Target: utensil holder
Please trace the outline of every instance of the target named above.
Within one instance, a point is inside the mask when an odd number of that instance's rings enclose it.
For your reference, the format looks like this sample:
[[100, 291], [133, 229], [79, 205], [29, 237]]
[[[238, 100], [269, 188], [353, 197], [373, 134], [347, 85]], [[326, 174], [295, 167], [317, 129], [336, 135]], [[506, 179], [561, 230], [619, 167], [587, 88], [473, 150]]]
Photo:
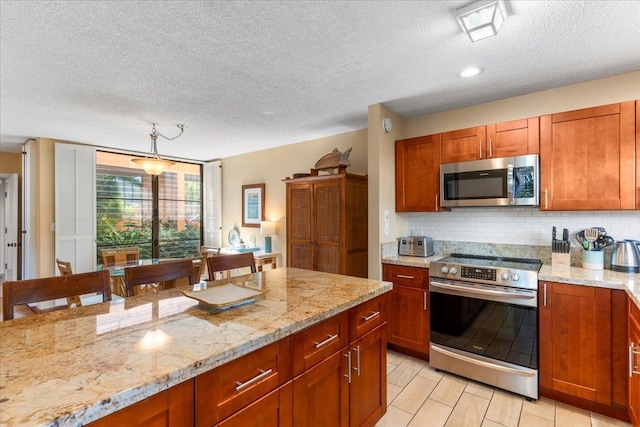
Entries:
[[596, 270], [604, 270], [604, 252], [600, 251], [582, 251], [582, 268]]

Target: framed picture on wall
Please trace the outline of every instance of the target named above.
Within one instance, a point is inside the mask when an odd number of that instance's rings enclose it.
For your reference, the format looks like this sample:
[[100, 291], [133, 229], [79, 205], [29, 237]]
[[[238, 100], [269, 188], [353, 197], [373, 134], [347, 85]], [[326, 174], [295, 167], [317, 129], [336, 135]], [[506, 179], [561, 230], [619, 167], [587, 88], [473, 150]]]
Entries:
[[243, 217], [242, 224], [243, 227], [260, 227], [260, 222], [265, 219], [264, 211], [265, 207], [265, 201], [264, 197], [265, 191], [265, 184], [242, 185], [242, 201], [243, 199], [242, 212]]

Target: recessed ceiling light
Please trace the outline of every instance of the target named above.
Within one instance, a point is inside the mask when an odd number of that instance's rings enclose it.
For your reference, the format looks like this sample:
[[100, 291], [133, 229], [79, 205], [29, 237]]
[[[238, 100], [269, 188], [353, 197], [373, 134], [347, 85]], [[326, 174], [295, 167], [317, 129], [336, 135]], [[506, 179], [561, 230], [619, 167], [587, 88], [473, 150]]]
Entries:
[[473, 66], [475, 67], [469, 67], [460, 72], [460, 76], [463, 77], [470, 77], [475, 76], [481, 73], [482, 72], [482, 68]]

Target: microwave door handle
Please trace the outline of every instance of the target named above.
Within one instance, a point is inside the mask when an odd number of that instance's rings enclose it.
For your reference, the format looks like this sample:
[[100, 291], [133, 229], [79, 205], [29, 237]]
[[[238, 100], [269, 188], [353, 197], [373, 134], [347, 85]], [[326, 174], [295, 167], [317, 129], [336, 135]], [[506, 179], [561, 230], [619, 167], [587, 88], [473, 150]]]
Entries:
[[509, 205], [513, 205], [515, 201], [514, 198], [514, 165], [510, 162], [507, 167], [507, 196]]

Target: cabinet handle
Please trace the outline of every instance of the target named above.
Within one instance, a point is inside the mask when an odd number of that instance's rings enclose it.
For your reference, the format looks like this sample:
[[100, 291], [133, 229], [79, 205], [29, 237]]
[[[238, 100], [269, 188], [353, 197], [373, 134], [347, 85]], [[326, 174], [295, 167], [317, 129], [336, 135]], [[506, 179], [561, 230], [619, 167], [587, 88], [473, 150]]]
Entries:
[[479, 144], [479, 158], [481, 159], [483, 158], [482, 153], [482, 142], [480, 139]]
[[253, 378], [243, 383], [238, 381], [236, 381], [237, 386], [235, 387], [236, 391], [241, 391], [242, 389], [247, 387], [257, 382], [266, 377], [272, 373], [272, 369], [268, 369], [267, 371], [261, 370], [263, 369], [258, 369], [260, 373], [261, 374], [259, 374]]
[[545, 209], [548, 209], [548, 191], [549, 190], [545, 189]]
[[344, 357], [347, 357], [348, 361], [348, 365], [347, 374], [343, 374], [347, 379], [348, 377], [348, 382], [350, 385], [352, 377], [351, 376], [351, 351], [348, 351], [347, 354], [343, 354]]
[[489, 158], [492, 158], [492, 139], [490, 139], [489, 142]]
[[435, 196], [435, 211], [438, 211], [439, 196], [437, 193]]
[[635, 355], [636, 355], [640, 354], [640, 352], [636, 350], [635, 343], [631, 342], [630, 346], [629, 347], [629, 377], [631, 377], [635, 374], [640, 374], [640, 371], [636, 371], [635, 368], [636, 368], [635, 363]]
[[357, 347], [352, 349], [352, 350], [356, 352], [356, 367], [352, 368], [357, 372], [358, 376], [360, 376], [360, 346], [358, 345]]
[[427, 293], [425, 290], [423, 293], [423, 303], [424, 311], [427, 311]]
[[543, 304], [546, 308], [547, 304], [547, 285], [545, 282], [543, 285]]
[[404, 279], [408, 279], [412, 280], [416, 278], [413, 276], [398, 274], [395, 276], [398, 278]]
[[380, 311], [376, 311], [378, 312], [373, 312], [368, 316], [362, 316], [362, 320], [365, 322], [366, 322], [380, 315]]
[[328, 344], [339, 336], [340, 335], [336, 334], [334, 335], [328, 335], [328, 336], [324, 341], [320, 342], [314, 342], [316, 350]]

